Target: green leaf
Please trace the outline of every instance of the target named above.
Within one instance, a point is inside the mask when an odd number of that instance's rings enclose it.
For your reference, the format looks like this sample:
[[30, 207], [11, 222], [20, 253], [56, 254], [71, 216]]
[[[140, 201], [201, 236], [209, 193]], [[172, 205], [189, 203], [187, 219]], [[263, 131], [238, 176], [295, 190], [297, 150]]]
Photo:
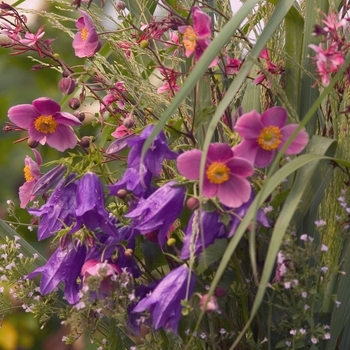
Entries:
[[202, 274], [211, 264], [221, 259], [227, 247], [227, 240], [225, 239], [217, 239], [219, 240], [215, 240], [214, 244], [211, 245], [202, 252], [200, 256], [198, 266], [196, 270], [197, 274]]

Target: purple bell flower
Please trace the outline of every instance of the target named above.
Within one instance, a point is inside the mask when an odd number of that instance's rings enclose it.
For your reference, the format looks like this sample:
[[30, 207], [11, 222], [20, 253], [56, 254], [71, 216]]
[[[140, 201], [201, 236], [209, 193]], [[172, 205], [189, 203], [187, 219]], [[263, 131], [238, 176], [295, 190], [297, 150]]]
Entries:
[[[195, 282], [195, 278], [193, 274], [189, 275], [190, 273], [188, 268], [185, 264], [173, 270], [167, 275], [163, 279], [154, 290], [151, 295], [141, 300], [132, 311], [134, 313], [140, 313], [149, 308], [154, 328], [156, 330], [160, 328], [166, 329], [170, 328], [177, 334], [178, 325], [182, 315], [181, 310], [182, 312], [181, 300], [185, 299], [187, 295], [191, 296]], [[187, 286], [188, 288], [188, 295], [187, 292]], [[189, 277], [190, 279], [188, 284]]]
[[56, 232], [62, 229], [64, 225], [69, 226], [73, 223], [75, 216], [73, 213], [76, 207], [76, 201], [77, 181], [73, 181], [76, 175], [72, 173], [68, 178], [62, 179], [50, 196], [46, 204], [42, 205], [40, 209], [28, 209], [29, 213], [37, 217], [41, 217], [40, 223], [38, 229], [38, 241], [49, 237]]
[[181, 213], [183, 206], [185, 195], [185, 188], [177, 185], [176, 181], [171, 181], [161, 187], [146, 199], [140, 200], [136, 208], [124, 216], [129, 218], [133, 218], [133, 222], [131, 226], [135, 229], [139, 230], [142, 235], [157, 230], [158, 232], [158, 241], [161, 247], [165, 242], [167, 233], [171, 226]]

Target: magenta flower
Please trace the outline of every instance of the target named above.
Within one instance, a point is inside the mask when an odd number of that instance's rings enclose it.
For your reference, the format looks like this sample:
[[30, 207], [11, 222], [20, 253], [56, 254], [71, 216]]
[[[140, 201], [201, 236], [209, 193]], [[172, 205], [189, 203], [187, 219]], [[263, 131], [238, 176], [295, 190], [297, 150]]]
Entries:
[[[186, 51], [185, 53], [186, 57], [190, 57], [194, 52], [194, 61], [197, 62], [203, 53], [207, 48], [211, 42], [211, 18], [206, 14], [198, 7], [193, 7], [192, 12], [193, 26], [182, 26], [178, 27], [178, 31], [183, 34], [183, 43], [185, 47]], [[215, 66], [217, 64], [218, 58], [216, 57], [210, 65], [209, 67]]]
[[162, 93], [168, 92], [169, 96], [173, 96], [175, 92], [179, 91], [181, 89], [180, 88], [176, 83], [177, 78], [178, 74], [173, 69], [165, 68], [158, 68], [160, 72], [164, 77], [164, 81], [162, 86], [157, 89], [157, 93], [161, 94]]
[[82, 124], [77, 118], [70, 114], [65, 112], [61, 112], [60, 105], [56, 102], [49, 98], [44, 97], [34, 100], [30, 106], [30, 104], [22, 104], [10, 108], [8, 112], [8, 116], [11, 121], [19, 127], [28, 130], [29, 137], [35, 141], [38, 141], [42, 144], [48, 143], [52, 147], [60, 151], [64, 151], [68, 148], [74, 148], [77, 143], [77, 139], [71, 127], [72, 126], [78, 126]]
[[[287, 118], [287, 113], [285, 109], [281, 107], [272, 107], [266, 111], [261, 115], [255, 110], [242, 115], [238, 120], [234, 129], [243, 137], [241, 143], [233, 148], [233, 152], [238, 156], [243, 157], [260, 169], [265, 167], [273, 161], [276, 151], [281, 149], [292, 134], [297, 129], [298, 125], [294, 124], [285, 125]], [[301, 130], [284, 153], [288, 155], [300, 153], [304, 148], [308, 142], [308, 135], [305, 130]]]
[[27, 204], [35, 198], [35, 196], [31, 194], [34, 187], [40, 177], [40, 170], [39, 168], [42, 163], [42, 159], [41, 156], [37, 150], [33, 149], [34, 154], [36, 158], [36, 162], [31, 158], [27, 155], [25, 158], [24, 176], [26, 181], [19, 189], [19, 193], [20, 205], [21, 208], [25, 208]]
[[[254, 171], [253, 167], [249, 162], [242, 158], [236, 156], [228, 144], [222, 143], [214, 143], [209, 146], [208, 153], [205, 165], [205, 170], [203, 188], [203, 195], [209, 198], [218, 197], [219, 202], [231, 208], [236, 208], [240, 206], [244, 203], [249, 200], [251, 192], [251, 187], [249, 182], [246, 177], [252, 175]], [[202, 155], [202, 151], [198, 150], [190, 150], [178, 156], [177, 161], [177, 166], [179, 173], [191, 180], [195, 180], [199, 179], [200, 173], [200, 164]]]
[[101, 47], [101, 43], [99, 40], [98, 35], [94, 26], [92, 19], [85, 11], [79, 10], [83, 16], [77, 20], [76, 25], [78, 31], [75, 36], [72, 45], [75, 51], [75, 55], [80, 58], [88, 57], [92, 57], [96, 52], [98, 52]]
[[44, 36], [45, 32], [43, 31], [44, 27], [40, 27], [37, 32], [36, 34], [31, 33], [27, 32], [24, 39], [20, 39], [19, 41], [23, 44], [30, 46], [37, 46], [40, 39]]

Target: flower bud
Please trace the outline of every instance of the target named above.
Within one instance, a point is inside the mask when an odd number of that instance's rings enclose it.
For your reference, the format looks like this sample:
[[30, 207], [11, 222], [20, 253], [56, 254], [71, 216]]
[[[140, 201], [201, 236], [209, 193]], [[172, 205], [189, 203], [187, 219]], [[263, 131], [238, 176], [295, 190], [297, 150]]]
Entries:
[[132, 258], [133, 254], [133, 250], [129, 248], [124, 251], [124, 256], [127, 258]]
[[129, 129], [133, 127], [135, 123], [134, 119], [132, 117], [128, 117], [124, 119], [123, 124], [127, 129]]
[[215, 288], [214, 295], [219, 298], [224, 297], [226, 294], [226, 290], [222, 287], [219, 286]]
[[169, 238], [167, 241], [167, 245], [170, 246], [174, 245], [176, 243], [176, 239], [172, 238]]
[[91, 138], [88, 136], [83, 136], [80, 141], [80, 143], [81, 147], [86, 148], [88, 148], [90, 146], [91, 142]]
[[148, 47], [149, 43], [149, 41], [147, 40], [142, 40], [140, 43], [140, 47], [144, 49], [146, 49]]
[[202, 296], [199, 304], [202, 311], [210, 312], [217, 311], [219, 308], [217, 301], [215, 296], [212, 295], [209, 299], [209, 300], [207, 303], [208, 298], [208, 294], [207, 294], [203, 296]]
[[76, 111], [73, 113], [74, 116], [82, 122], [85, 120], [85, 114], [84, 112]]
[[39, 143], [38, 141], [34, 141], [32, 138], [28, 138], [27, 143], [30, 148], [35, 148], [37, 147]]
[[128, 194], [127, 190], [123, 189], [119, 189], [121, 190], [118, 190], [117, 195], [118, 198], [122, 199], [126, 198], [127, 194]]
[[126, 7], [126, 6], [125, 2], [121, 1], [119, 1], [116, 3], [116, 7], [118, 11], [121, 11], [125, 9]]
[[187, 199], [186, 204], [187, 208], [191, 210], [192, 211], [196, 210], [199, 206], [199, 202], [197, 198], [193, 197], [191, 197]]
[[80, 106], [80, 101], [76, 98], [71, 98], [68, 103], [69, 107], [74, 110], [78, 109]]
[[76, 85], [74, 80], [72, 78], [66, 77], [67, 78], [63, 77], [59, 82], [59, 88], [62, 93], [68, 95], [72, 93], [75, 89]]

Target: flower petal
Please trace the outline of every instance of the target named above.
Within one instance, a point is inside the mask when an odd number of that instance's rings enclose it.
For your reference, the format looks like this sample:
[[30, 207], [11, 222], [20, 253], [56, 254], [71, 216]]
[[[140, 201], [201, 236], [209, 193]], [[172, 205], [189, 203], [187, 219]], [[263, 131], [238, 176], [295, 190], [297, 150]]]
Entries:
[[261, 121], [261, 117], [259, 113], [257, 111], [253, 110], [253, 111], [243, 114], [238, 120], [234, 128], [234, 130], [238, 132], [242, 137], [256, 140], [259, 136], [260, 133], [263, 128], [263, 125]]
[[254, 169], [252, 163], [243, 158], [237, 157], [233, 157], [226, 162], [226, 165], [230, 168], [231, 172], [231, 174], [234, 174], [242, 177], [246, 177], [251, 175], [254, 173]]
[[[302, 129], [298, 134], [290, 145], [287, 149], [285, 153], [286, 155], [297, 154], [301, 152], [305, 147], [309, 141], [309, 137], [305, 129]], [[279, 148], [279, 149], [286, 143], [288, 139], [296, 129], [299, 126], [296, 124], [291, 124], [287, 125], [281, 129], [282, 135], [282, 142]]]
[[177, 167], [180, 174], [191, 180], [194, 180], [199, 179], [199, 174], [200, 164], [202, 153], [202, 151], [196, 149], [194, 150], [187, 151], [179, 155], [177, 159]]
[[60, 106], [58, 103], [51, 99], [46, 97], [42, 97], [37, 99], [32, 102], [32, 105], [37, 109], [40, 114], [44, 116], [48, 116], [52, 115], [61, 110]]
[[286, 110], [282, 107], [274, 107], [270, 108], [264, 112], [261, 116], [261, 121], [264, 127], [265, 126], [271, 126], [269, 125], [276, 126], [282, 128], [285, 124], [287, 120], [287, 114]]
[[11, 121], [12, 122], [21, 128], [28, 129], [35, 119], [40, 116], [40, 114], [32, 105], [28, 104], [22, 104], [11, 107], [8, 112], [8, 116]]
[[193, 7], [192, 10], [193, 27], [195, 32], [200, 39], [210, 38], [211, 34], [211, 18], [198, 7]]
[[271, 163], [273, 161], [276, 151], [268, 151], [261, 148], [258, 148], [258, 149], [255, 160], [255, 166], [259, 168], [261, 168], [265, 167]]
[[207, 158], [208, 156], [208, 161], [214, 162], [215, 161], [225, 161], [233, 157], [233, 152], [231, 148], [228, 144], [224, 143], [214, 143], [209, 145], [208, 152]]
[[251, 186], [248, 180], [235, 175], [231, 175], [230, 179], [224, 183], [219, 186], [217, 195], [219, 202], [231, 208], [237, 208], [241, 206], [241, 205], [249, 200], [251, 192]]
[[243, 158], [249, 162], [253, 165], [254, 165], [256, 157], [257, 152], [259, 148], [259, 146], [255, 139], [251, 140], [243, 139], [238, 145], [233, 147], [232, 149], [235, 157], [242, 158]]
[[82, 124], [78, 118], [77, 118], [73, 115], [69, 113], [64, 112], [54, 113], [54, 119], [60, 124], [72, 126], [78, 126], [82, 125]]
[[68, 126], [64, 125], [58, 125], [57, 129], [56, 130], [53, 134], [47, 135], [47, 141], [48, 145], [62, 152], [66, 150], [68, 148], [73, 148], [76, 146], [77, 142], [77, 138], [75, 134], [72, 129]]

